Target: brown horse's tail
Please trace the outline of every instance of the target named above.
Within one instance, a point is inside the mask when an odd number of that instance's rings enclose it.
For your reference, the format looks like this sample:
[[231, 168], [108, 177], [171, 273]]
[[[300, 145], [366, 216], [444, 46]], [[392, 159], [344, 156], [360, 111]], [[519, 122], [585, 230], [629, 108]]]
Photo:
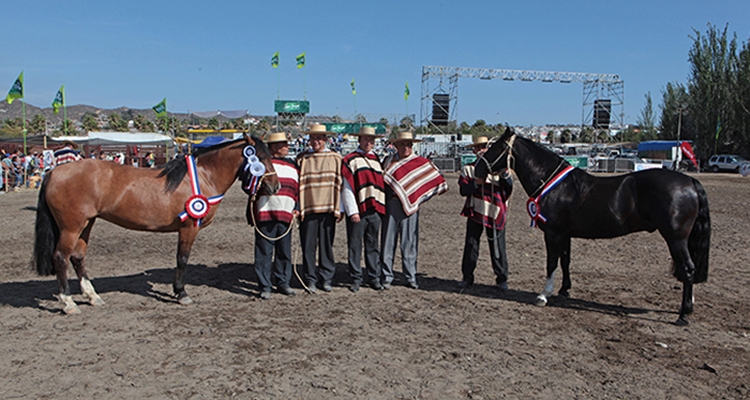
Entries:
[[35, 232], [34, 251], [33, 258], [35, 262], [37, 271], [39, 275], [53, 275], [55, 272], [53, 261], [53, 254], [59, 238], [59, 228], [46, 202], [46, 188], [51, 172], [49, 172], [45, 178], [39, 191], [35, 228]]
[[693, 183], [698, 194], [699, 206], [698, 214], [688, 239], [688, 247], [691, 258], [695, 266], [695, 270], [693, 282], [698, 283], [707, 281], [709, 262], [709, 255], [711, 228], [708, 201], [705, 189], [698, 180], [693, 179]]

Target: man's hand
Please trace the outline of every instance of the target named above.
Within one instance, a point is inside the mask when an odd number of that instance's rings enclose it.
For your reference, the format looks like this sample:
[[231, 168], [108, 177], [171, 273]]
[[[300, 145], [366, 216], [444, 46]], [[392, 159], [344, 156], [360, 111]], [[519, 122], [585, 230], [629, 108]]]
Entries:
[[349, 217], [352, 223], [359, 223], [361, 219], [359, 214], [353, 214], [353, 215]]

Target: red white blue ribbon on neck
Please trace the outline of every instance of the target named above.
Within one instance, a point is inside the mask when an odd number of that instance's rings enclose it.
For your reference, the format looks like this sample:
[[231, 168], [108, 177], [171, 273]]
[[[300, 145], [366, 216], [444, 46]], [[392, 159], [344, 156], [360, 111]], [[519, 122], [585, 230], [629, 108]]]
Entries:
[[208, 198], [201, 193], [197, 170], [195, 160], [192, 155], [186, 155], [186, 160], [191, 187], [193, 195], [188, 198], [185, 204], [186, 210], [178, 216], [183, 223], [189, 217], [195, 219], [195, 227], [200, 227], [202, 218], [208, 215], [211, 206], [219, 203], [223, 199], [224, 194], [219, 195]]
[[531, 227], [538, 227], [538, 222], [547, 223], [547, 218], [542, 213], [539, 203], [544, 196], [561, 182], [575, 167], [569, 165], [550, 180], [544, 187], [541, 192], [536, 198], [530, 197], [527, 203], [527, 211], [531, 218]]

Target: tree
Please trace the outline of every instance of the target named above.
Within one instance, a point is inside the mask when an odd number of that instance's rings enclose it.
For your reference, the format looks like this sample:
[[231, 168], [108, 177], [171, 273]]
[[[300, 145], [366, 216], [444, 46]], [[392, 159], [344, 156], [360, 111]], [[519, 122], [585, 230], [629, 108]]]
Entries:
[[655, 117], [652, 104], [651, 93], [647, 92], [645, 95], [645, 104], [640, 116], [636, 121], [637, 125], [639, 125], [640, 129], [639, 135], [635, 137], [636, 141], [652, 140], [656, 138]]
[[78, 134], [78, 131], [72, 121], [66, 118], [53, 132], [57, 135], [61, 135], [74, 136]]
[[151, 121], [147, 119], [141, 114], [136, 114], [133, 118], [134, 127], [141, 132], [153, 132], [155, 129], [155, 125]]
[[560, 143], [565, 144], [570, 143], [572, 140], [572, 135], [570, 130], [566, 128], [564, 129], [563, 129], [560, 135]]
[[208, 128], [211, 129], [218, 130], [220, 125], [218, 119], [215, 117], [211, 117], [213, 118], [210, 118], [207, 124]]
[[7, 135], [11, 137], [21, 137], [23, 134], [23, 120], [19, 117], [9, 119], [4, 119], [2, 131]]
[[414, 128], [414, 124], [412, 118], [409, 116], [405, 116], [400, 120], [399, 124], [399, 128], [407, 130], [411, 130]]
[[118, 113], [114, 113], [109, 115], [108, 124], [109, 128], [114, 131], [119, 132], [128, 132], [128, 126], [127, 121], [125, 121]]
[[704, 159], [713, 153], [721, 151], [734, 152], [738, 149], [735, 142], [731, 141], [737, 127], [733, 117], [735, 108], [732, 102], [732, 92], [735, 88], [736, 79], [733, 71], [737, 67], [736, 42], [736, 37], [730, 41], [727, 37], [727, 26], [721, 31], [709, 23], [705, 36], [696, 30], [693, 45], [689, 53], [688, 58], [691, 68], [688, 84], [689, 100], [688, 112], [692, 117], [696, 130], [694, 146], [696, 152]]
[[357, 114], [355, 117], [355, 122], [361, 124], [366, 124], [367, 122], [366, 118], [365, 116], [361, 114]]
[[41, 114], [36, 114], [29, 124], [28, 129], [28, 134], [44, 134], [46, 131], [46, 121], [45, 117]]
[[82, 121], [82, 125], [83, 129], [87, 132], [96, 131], [99, 129], [99, 126], [97, 118], [94, 114], [86, 112], [83, 116]]
[[[680, 125], [680, 137], [684, 140], [695, 140], [695, 129], [689, 117], [688, 111], [691, 101], [686, 89], [684, 86], [678, 83], [668, 83], [662, 93], [662, 109], [660, 121], [660, 131], [657, 138], [664, 140], [674, 140], [677, 136], [678, 125]], [[679, 119], [682, 112], [682, 120]]]

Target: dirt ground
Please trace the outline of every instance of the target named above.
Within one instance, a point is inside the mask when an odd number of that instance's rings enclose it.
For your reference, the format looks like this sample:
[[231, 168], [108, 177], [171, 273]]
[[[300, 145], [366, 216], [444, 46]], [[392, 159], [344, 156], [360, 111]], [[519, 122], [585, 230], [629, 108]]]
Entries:
[[[253, 230], [244, 221], [245, 196], [235, 184], [221, 204], [215, 222], [199, 234], [188, 267], [187, 290], [196, 304], [182, 307], [171, 296], [177, 235], [128, 231], [101, 220], [94, 227], [87, 262], [94, 286], [107, 304], [96, 308], [82, 302], [77, 282], [71, 285], [83, 314], [66, 317], [59, 312], [54, 277], [38, 277], [30, 266], [37, 191], [0, 194], [0, 399], [102, 398], [153, 398], [176, 399], [242, 398], [493, 399], [501, 398], [750, 399], [750, 233], [750, 179], [734, 174], [696, 174], [708, 191], [713, 228], [709, 281], [695, 288], [696, 307], [688, 327], [675, 326], [682, 288], [670, 275], [670, 256], [660, 235], [640, 233], [612, 240], [572, 240], [571, 299], [553, 297], [546, 308], [532, 305], [544, 282], [545, 254], [542, 231], [530, 228], [520, 184], [512, 198], [507, 234], [511, 289], [503, 294], [494, 289], [487, 244], [483, 239], [475, 286], [463, 292], [457, 291], [465, 225], [454, 173], [447, 175], [451, 191], [426, 203], [420, 214], [419, 290], [407, 289], [402, 283], [383, 293], [364, 288], [354, 295], [348, 291], [345, 224], [338, 224], [335, 245], [337, 268], [333, 293], [301, 294], [291, 298], [275, 293], [268, 302], [258, 299], [253, 266]], [[294, 231], [296, 262], [301, 262]]]

